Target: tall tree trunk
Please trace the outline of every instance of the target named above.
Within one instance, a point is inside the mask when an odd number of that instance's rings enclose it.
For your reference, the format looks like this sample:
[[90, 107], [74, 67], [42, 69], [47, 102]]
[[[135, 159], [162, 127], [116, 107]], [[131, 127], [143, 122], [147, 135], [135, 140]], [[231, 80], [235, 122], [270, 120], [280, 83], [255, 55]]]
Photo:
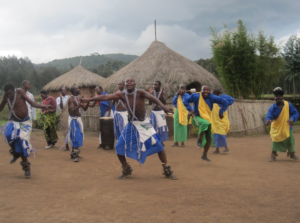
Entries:
[[295, 99], [295, 74], [293, 74], [293, 96]]

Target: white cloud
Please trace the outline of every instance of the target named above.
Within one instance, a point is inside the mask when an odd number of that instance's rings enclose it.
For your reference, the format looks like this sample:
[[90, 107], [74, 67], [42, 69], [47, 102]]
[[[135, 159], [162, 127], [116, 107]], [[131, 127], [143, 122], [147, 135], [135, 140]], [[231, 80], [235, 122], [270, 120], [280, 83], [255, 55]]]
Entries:
[[[102, 54], [113, 53], [119, 53], [121, 52], [127, 54], [140, 55], [147, 49], [154, 39], [154, 25], [149, 25], [146, 29], [141, 32], [140, 36], [136, 39], [132, 39], [115, 34], [109, 31], [106, 26], [99, 28], [92, 26], [91, 28], [85, 29], [82, 23], [75, 26], [69, 26], [66, 30], [62, 30], [50, 36], [46, 36], [39, 33], [34, 35], [28, 36], [21, 41], [18, 47], [22, 50], [2, 51], [0, 54], [5, 55], [8, 53], [11, 55], [13, 54], [17, 56], [27, 56], [35, 63], [47, 62], [54, 59], [64, 58], [82, 55], [88, 55], [95, 52]], [[201, 38], [191, 31], [183, 28], [177, 25], [171, 26], [162, 25], [157, 27], [157, 36], [159, 41], [163, 42], [172, 49], [185, 56], [194, 60], [205, 57], [209, 50], [208, 48], [209, 44], [208, 40]], [[31, 41], [34, 47], [26, 44]]]
[[88, 0], [84, 1], [80, 0], [55, 0], [49, 1], [31, 0], [26, 1], [14, 0], [1, 2], [0, 13], [0, 31], [1, 35], [0, 48], [0, 55], [28, 56], [34, 63], [46, 62], [56, 59], [90, 54], [94, 52], [105, 53], [121, 53], [141, 55], [154, 39], [153, 20], [157, 19], [158, 23], [157, 32], [158, 40], [163, 42], [172, 49], [193, 60], [210, 57], [209, 26], [213, 26], [218, 30], [223, 29], [223, 22], [234, 28], [238, 19], [242, 19], [250, 31], [259, 26], [257, 21], [263, 20], [263, 28], [266, 34], [274, 35], [276, 40], [284, 41], [289, 37], [288, 33], [292, 33], [299, 28], [299, 22], [298, 9], [300, 5], [299, 1], [291, 0], [287, 3], [277, 0], [267, 0], [263, 2], [256, 0], [249, 2], [234, 0], [213, 0], [209, 1], [199, 0], [190, 0], [186, 1], [178, 0]]

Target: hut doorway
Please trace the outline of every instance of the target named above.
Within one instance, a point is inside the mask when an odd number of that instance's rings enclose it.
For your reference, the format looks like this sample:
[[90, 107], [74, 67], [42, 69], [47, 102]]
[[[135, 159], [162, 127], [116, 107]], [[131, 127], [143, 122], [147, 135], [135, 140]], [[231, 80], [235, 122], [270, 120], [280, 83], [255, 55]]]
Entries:
[[196, 92], [200, 92], [201, 90], [201, 84], [198, 82], [193, 82], [191, 83], [186, 86], [186, 90], [189, 90], [195, 88], [196, 90]]

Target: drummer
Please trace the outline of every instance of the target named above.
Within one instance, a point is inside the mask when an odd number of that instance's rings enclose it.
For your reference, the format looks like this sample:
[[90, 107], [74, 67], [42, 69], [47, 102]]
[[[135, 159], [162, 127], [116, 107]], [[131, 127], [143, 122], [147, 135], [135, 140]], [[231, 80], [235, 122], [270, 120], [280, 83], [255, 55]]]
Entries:
[[[122, 100], [118, 99], [120, 100], [114, 100], [113, 102], [115, 106], [114, 123], [114, 132], [115, 138], [117, 141], [126, 125], [127, 125], [128, 121], [128, 113], [126, 108]], [[118, 87], [115, 91], [115, 93], [122, 92], [124, 92], [125, 83], [124, 81], [120, 81], [119, 83], [118, 81]]]
[[[111, 100], [107, 100], [109, 101], [101, 101], [103, 102], [98, 101], [98, 102], [100, 109], [100, 118], [105, 117], [113, 117], [114, 107]], [[97, 94], [97, 96], [103, 95], [107, 95], [108, 93], [103, 91], [103, 88], [101, 86], [97, 86], [95, 89], [95, 91]], [[98, 149], [103, 148], [101, 136], [101, 132], [99, 132], [99, 146], [97, 147]], [[96, 100], [93, 104], [89, 105], [89, 107], [94, 107], [96, 103]]]
[[70, 155], [74, 160], [74, 162], [78, 162], [79, 161], [79, 157], [80, 151], [79, 147], [82, 147], [83, 143], [84, 126], [81, 117], [81, 108], [85, 111], [88, 109], [89, 103], [83, 104], [85, 103], [80, 103], [80, 100], [78, 96], [80, 94], [80, 90], [81, 89], [76, 86], [72, 86], [70, 90], [72, 94], [69, 99], [68, 102], [68, 109], [70, 117], [69, 118], [69, 132], [66, 141], [71, 140], [72, 149]]

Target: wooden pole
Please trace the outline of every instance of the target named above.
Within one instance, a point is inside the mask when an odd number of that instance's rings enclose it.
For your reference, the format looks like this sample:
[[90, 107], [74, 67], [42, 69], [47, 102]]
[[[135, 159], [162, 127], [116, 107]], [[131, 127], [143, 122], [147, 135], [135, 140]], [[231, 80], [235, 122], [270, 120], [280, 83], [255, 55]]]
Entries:
[[155, 28], [155, 41], [157, 41], [156, 32], [156, 19], [154, 24]]

